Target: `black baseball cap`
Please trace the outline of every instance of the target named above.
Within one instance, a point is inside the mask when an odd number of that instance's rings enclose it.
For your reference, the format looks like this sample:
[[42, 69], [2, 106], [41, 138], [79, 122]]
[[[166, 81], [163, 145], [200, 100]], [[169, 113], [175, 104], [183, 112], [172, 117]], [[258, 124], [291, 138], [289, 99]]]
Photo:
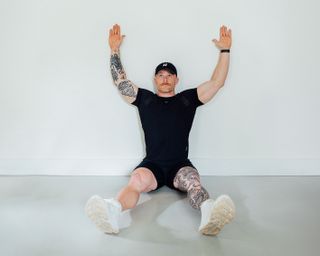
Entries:
[[171, 73], [172, 74], [173, 74], [177, 75], [177, 71], [175, 66], [172, 63], [168, 62], [165, 62], [161, 63], [156, 67], [155, 72], [155, 76], [159, 71], [164, 70], [165, 70]]

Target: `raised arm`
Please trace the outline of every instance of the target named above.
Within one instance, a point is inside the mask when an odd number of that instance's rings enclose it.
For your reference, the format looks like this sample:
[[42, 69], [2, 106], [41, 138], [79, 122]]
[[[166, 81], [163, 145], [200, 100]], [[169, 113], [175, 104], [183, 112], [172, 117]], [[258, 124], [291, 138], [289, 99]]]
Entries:
[[127, 102], [131, 103], [135, 101], [137, 95], [138, 87], [129, 80], [127, 78], [120, 59], [120, 46], [125, 36], [121, 35], [120, 26], [116, 24], [109, 31], [109, 44], [111, 51], [110, 64], [110, 68], [114, 84], [115, 84], [123, 97]]
[[[219, 90], [224, 85], [228, 72], [230, 56], [230, 53], [226, 51], [220, 53], [219, 60], [212, 75], [210, 80], [204, 83], [197, 87], [198, 96], [201, 102], [206, 103], [212, 99]], [[232, 41], [231, 29], [227, 29], [226, 25], [220, 28], [220, 36], [219, 40], [214, 39], [213, 41], [219, 50], [230, 50]]]

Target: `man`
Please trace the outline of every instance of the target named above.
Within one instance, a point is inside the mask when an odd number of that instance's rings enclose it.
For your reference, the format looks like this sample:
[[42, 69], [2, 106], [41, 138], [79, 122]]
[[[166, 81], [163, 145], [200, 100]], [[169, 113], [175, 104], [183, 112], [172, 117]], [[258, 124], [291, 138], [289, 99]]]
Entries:
[[234, 204], [229, 196], [223, 195], [214, 200], [209, 199], [209, 195], [205, 188], [201, 186], [199, 174], [197, 170], [188, 158], [188, 139], [197, 107], [209, 102], [224, 84], [228, 72], [231, 42], [231, 30], [224, 26], [220, 27], [220, 40], [212, 40], [220, 51], [219, 60], [210, 80], [194, 88], [176, 94], [175, 88], [179, 80], [175, 66], [167, 61], [156, 66], [154, 80], [157, 90], [156, 95], [148, 90], [138, 87], [127, 78], [120, 59], [120, 46], [124, 37], [120, 31], [120, 26], [115, 24], [109, 32], [109, 44], [111, 51], [110, 67], [113, 80], [125, 100], [129, 103], [138, 107], [140, 118], [144, 132], [146, 147], [146, 156], [143, 160], [134, 170], [127, 185], [120, 191], [116, 199], [104, 199], [96, 195], [90, 198], [86, 205], [86, 213], [99, 229], [106, 233], [119, 233], [119, 227], [118, 221], [121, 211], [134, 208], [137, 204], [141, 193], [153, 191], [165, 185], [169, 187], [186, 193], [192, 207], [201, 211], [201, 220], [199, 231], [205, 235], [215, 235], [228, 223], [234, 218], [235, 210]]

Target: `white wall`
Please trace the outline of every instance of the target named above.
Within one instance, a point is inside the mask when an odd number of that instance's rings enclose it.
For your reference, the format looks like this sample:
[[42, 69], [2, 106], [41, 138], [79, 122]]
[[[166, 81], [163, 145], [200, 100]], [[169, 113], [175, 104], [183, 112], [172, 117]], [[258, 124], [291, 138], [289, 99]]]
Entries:
[[129, 78], [139, 86], [153, 90], [152, 77], [155, 66], [166, 59], [176, 64], [180, 77], [178, 91], [196, 86], [210, 77], [217, 61], [218, 52], [211, 40], [218, 35], [220, 25], [225, 24], [233, 29], [232, 59], [228, 78], [224, 87], [212, 101], [198, 109], [190, 139], [190, 157], [202, 174], [253, 175], [284, 174], [320, 174], [320, 100], [319, 76], [320, 38], [318, 26], [320, 22], [318, 13], [320, 5], [316, 0], [276, 0], [264, 1], [210, 0], [188, 1], [168, 0], [158, 1], [142, 0], [130, 1], [28, 0], [0, 0], [0, 174], [128, 174], [144, 155], [143, 137], [136, 108], [124, 102], [112, 82], [109, 69], [108, 29], [116, 22], [121, 24], [126, 37], [121, 49], [122, 60]]

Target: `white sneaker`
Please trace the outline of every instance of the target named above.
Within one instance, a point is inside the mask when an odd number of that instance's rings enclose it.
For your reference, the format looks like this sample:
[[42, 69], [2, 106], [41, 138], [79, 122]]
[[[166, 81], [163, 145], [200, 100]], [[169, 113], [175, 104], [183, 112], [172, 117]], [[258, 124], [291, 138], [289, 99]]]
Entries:
[[212, 199], [208, 199], [201, 204], [201, 223], [199, 229], [200, 232], [205, 235], [217, 235], [224, 226], [224, 225], [229, 223], [233, 219], [235, 215], [235, 206], [233, 202], [229, 196], [225, 195], [222, 195], [215, 200]]
[[106, 233], [119, 233], [119, 225], [118, 225], [120, 214], [122, 209], [121, 205], [117, 200], [113, 199], [104, 199], [97, 195], [93, 195], [88, 201], [85, 207], [85, 211], [87, 215], [100, 230]]

